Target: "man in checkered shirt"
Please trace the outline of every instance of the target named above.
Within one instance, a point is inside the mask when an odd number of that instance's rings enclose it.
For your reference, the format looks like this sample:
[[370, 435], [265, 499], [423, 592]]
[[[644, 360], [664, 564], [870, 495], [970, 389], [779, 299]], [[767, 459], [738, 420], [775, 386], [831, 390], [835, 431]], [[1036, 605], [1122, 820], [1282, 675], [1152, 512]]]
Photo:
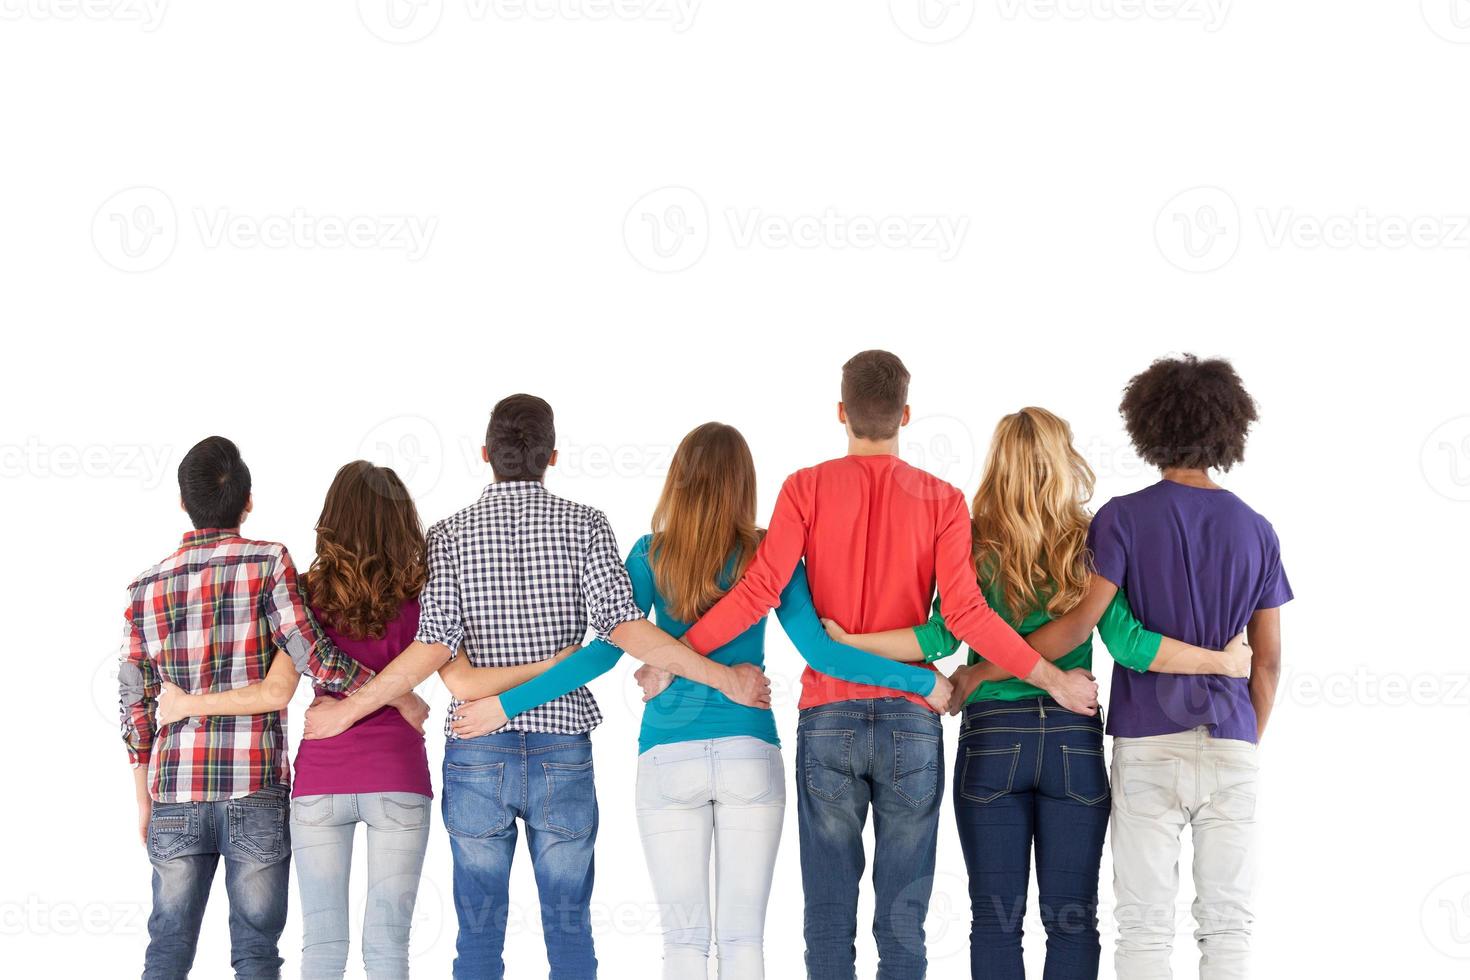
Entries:
[[[307, 711], [306, 738], [330, 737], [405, 692], [453, 659], [461, 648], [474, 667], [503, 669], [511, 687], [515, 669], [546, 662], [563, 648], [580, 644], [588, 629], [639, 659], [720, 690], [738, 703], [769, 708], [769, 684], [753, 664], [730, 668], [700, 656], [649, 623], [638, 607], [610, 525], [601, 511], [554, 496], [543, 485], [545, 470], [556, 462], [554, 419], [549, 404], [524, 393], [504, 398], [493, 410], [482, 454], [496, 478], [475, 503], [432, 527], [428, 535], [429, 579], [420, 598], [421, 614], [415, 642], [357, 694], [345, 700], [322, 703]], [[450, 728], [461, 701], [452, 702], [446, 726], [443, 808], [454, 860], [454, 897], [460, 922], [454, 976], [502, 979], [510, 869], [521, 820], [537, 879], [551, 976], [561, 980], [597, 975], [590, 925], [593, 855], [598, 820], [589, 733], [602, 719], [591, 693], [581, 688], [522, 714], [489, 735], [460, 740]]]

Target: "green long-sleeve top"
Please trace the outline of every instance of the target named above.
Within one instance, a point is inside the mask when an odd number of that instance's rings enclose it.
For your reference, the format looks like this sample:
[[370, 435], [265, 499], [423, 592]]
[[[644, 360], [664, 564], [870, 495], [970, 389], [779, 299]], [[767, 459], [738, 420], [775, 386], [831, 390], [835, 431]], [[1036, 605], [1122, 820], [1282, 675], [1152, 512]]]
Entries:
[[[780, 623], [800, 655], [818, 672], [855, 683], [874, 684], [927, 697], [934, 688], [935, 672], [910, 664], [903, 664], [833, 641], [826, 633], [815, 610], [803, 566], [799, 563], [776, 610]], [[675, 678], [667, 689], [645, 705], [639, 739], [640, 754], [659, 744], [744, 735], [779, 745], [773, 712], [733, 703], [720, 692], [685, 678]], [[537, 677], [501, 694], [501, 705], [508, 718], [570, 692], [614, 667], [622, 652], [613, 644], [597, 639]], [[658, 626], [677, 639], [691, 625], [673, 616], [657, 587], [649, 555], [651, 536], [645, 535], [634, 544], [625, 562], [636, 603], [648, 615], [651, 611]], [[711, 659], [728, 666], [749, 662], [764, 667], [764, 617], [741, 634], [709, 655]]]
[[[1136, 672], [1147, 672], [1159, 650], [1163, 635], [1145, 629], [1133, 613], [1123, 591], [1119, 590], [1098, 622], [1097, 630], [1114, 661]], [[936, 597], [930, 621], [913, 629], [926, 661], [931, 662], [953, 654], [960, 645], [960, 640], [947, 627], [942, 616], [940, 599]], [[982, 683], [965, 703], [987, 700], [1013, 701], [1046, 695], [1044, 691], [1018, 678]], [[989, 605], [1024, 637], [1052, 620], [1044, 607], [1030, 613], [1018, 623], [1006, 604], [1000, 588], [981, 582], [982, 590]], [[1059, 669], [1092, 668], [1092, 641], [1090, 636], [1082, 644], [1054, 662]], [[983, 659], [970, 649], [967, 663], [974, 664]]]

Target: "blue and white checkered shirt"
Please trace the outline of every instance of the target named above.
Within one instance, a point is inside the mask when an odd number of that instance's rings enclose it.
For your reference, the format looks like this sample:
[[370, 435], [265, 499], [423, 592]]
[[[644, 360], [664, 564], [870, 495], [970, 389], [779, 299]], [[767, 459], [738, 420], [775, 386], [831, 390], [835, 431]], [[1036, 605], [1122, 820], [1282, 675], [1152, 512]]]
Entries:
[[[538, 481], [514, 481], [491, 484], [474, 504], [431, 527], [427, 535], [429, 578], [420, 598], [419, 642], [443, 644], [456, 652], [462, 643], [474, 666], [508, 667], [543, 660], [585, 639], [588, 626], [603, 640], [621, 623], [641, 618], [611, 527], [602, 511], [554, 496]], [[603, 720], [592, 694], [584, 687], [512, 718], [504, 731], [584, 733]], [[454, 738], [449, 722], [461, 702], [453, 699], [445, 725], [446, 737]]]

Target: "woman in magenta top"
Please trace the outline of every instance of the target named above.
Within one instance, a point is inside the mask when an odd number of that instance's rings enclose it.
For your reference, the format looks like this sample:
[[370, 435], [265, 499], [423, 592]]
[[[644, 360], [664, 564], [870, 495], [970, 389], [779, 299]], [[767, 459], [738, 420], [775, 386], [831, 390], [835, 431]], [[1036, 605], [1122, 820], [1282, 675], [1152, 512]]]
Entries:
[[[301, 976], [306, 980], [344, 977], [349, 945], [349, 875], [356, 824], [366, 824], [368, 892], [362, 936], [364, 966], [370, 980], [407, 977], [410, 926], [430, 827], [431, 786], [423, 730], [429, 707], [412, 693], [370, 715], [336, 737], [302, 742], [296, 757], [290, 832], [303, 912], [304, 933]], [[357, 460], [340, 468], [330, 488], [317, 527], [316, 558], [301, 580], [308, 603], [330, 641], [366, 667], [379, 672], [413, 640], [419, 617], [418, 595], [426, 578], [425, 541], [418, 515], [407, 490], [393, 470]], [[159, 698], [158, 721], [209, 714], [252, 714], [284, 710], [296, 687], [297, 677], [291, 658], [277, 655], [264, 682], [235, 690], [193, 696], [171, 688]]]

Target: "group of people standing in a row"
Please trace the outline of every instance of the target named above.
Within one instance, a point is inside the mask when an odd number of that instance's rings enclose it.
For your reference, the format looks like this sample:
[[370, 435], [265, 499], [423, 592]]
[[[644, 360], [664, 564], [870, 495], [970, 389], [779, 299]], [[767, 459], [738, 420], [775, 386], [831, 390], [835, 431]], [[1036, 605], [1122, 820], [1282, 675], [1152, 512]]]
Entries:
[[[233, 442], [214, 436], [193, 447], [178, 468], [182, 503], [194, 526], [176, 551], [132, 582], [120, 668], [122, 729], [136, 773], [140, 831], [155, 869], [145, 979], [188, 976], [215, 867], [224, 859], [236, 977], [276, 977], [293, 852], [304, 922], [302, 977], [343, 977], [349, 949], [349, 874], [356, 824], [366, 824], [368, 895], [361, 944], [369, 978], [406, 978], [412, 913], [430, 827], [431, 783], [422, 731], [429, 709], [412, 688], [437, 670], [452, 693], [440, 803], [453, 849], [458, 978], [502, 978], [510, 869], [520, 826], [528, 837], [553, 980], [596, 976], [590, 909], [598, 816], [589, 733], [602, 718], [586, 685], [626, 653], [643, 661], [636, 816], [664, 929], [664, 978], [704, 978], [712, 944], [723, 980], [762, 977], [764, 922], [788, 788], [763, 665], [765, 616], [772, 610], [805, 660], [795, 763], [808, 977], [853, 978], [865, 821], [874, 816], [874, 929], [881, 979], [922, 978], [945, 763], [940, 713], [963, 711], [952, 793], [972, 900], [971, 967], [974, 978], [1022, 978], [1021, 930], [1034, 851], [1049, 980], [1098, 976], [1098, 875], [1111, 812], [1120, 978], [1168, 978], [1182, 829], [1192, 827], [1201, 977], [1216, 980], [1247, 976], [1257, 743], [1270, 713], [1280, 667], [1279, 607], [1291, 598], [1272, 526], [1209, 476], [1241, 460], [1255, 405], [1227, 361], [1161, 359], [1129, 382], [1121, 407], [1134, 446], [1164, 479], [1088, 514], [1094, 479], [1061, 418], [1029, 407], [999, 421], [975, 498], [897, 458], [910, 374], [892, 353], [867, 350], [844, 364], [838, 418], [847, 428], [848, 454], [789, 476], [764, 532], [757, 524], [755, 466], [745, 439], [731, 426], [707, 422], [682, 439], [646, 534], [622, 560], [604, 514], [549, 493], [542, 480], [557, 458], [552, 409], [542, 398], [514, 394], [494, 406], [483, 452], [495, 479], [476, 502], [424, 532], [410, 496], [394, 471], [357, 460], [338, 470], [318, 522], [316, 556], [299, 583], [285, 547], [239, 535], [251, 505], [250, 474]], [[1095, 627], [1115, 660], [1108, 732], [1115, 737], [1110, 784], [1091, 662]], [[302, 673], [318, 685], [291, 780], [281, 715]], [[948, 678], [933, 666], [964, 643], [970, 658]]]

